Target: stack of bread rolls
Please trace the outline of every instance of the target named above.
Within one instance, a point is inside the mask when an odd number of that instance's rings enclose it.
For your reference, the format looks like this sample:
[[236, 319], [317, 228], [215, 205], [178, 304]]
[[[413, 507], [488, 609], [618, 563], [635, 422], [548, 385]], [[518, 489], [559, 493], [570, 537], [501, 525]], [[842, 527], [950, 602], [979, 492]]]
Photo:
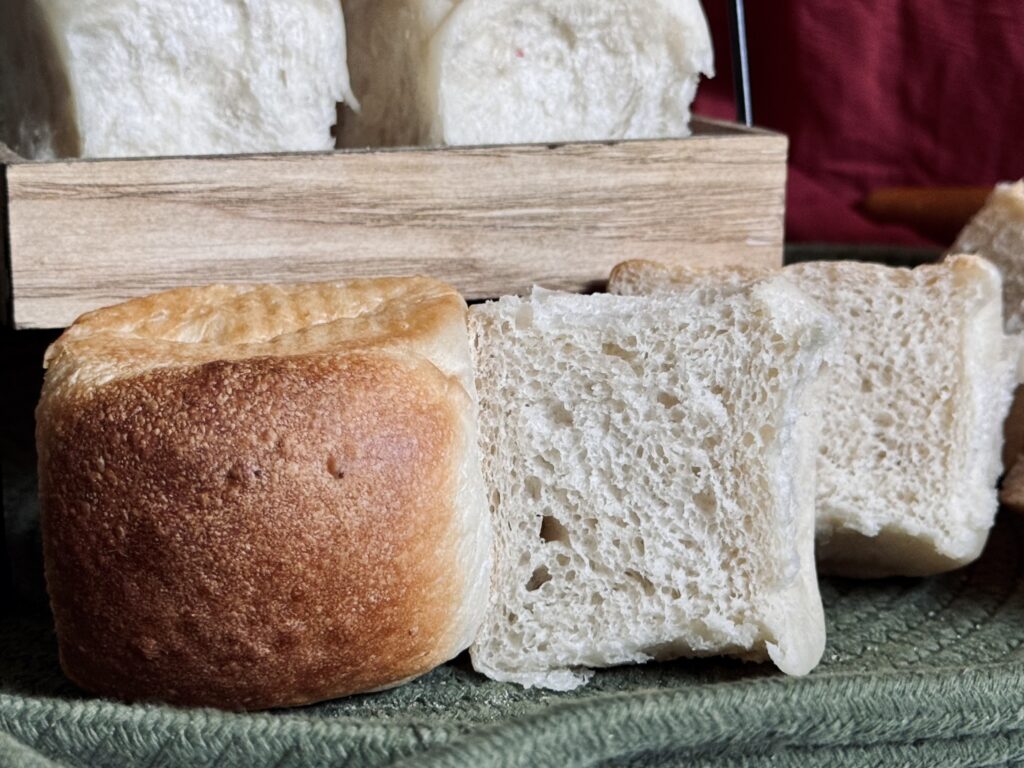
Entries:
[[690, 110], [701, 76], [714, 74], [711, 38], [699, 0], [252, 0], [104, 0], [21, 0], [0, 4], [0, 103], [7, 113], [0, 123], [0, 139], [25, 158], [122, 157], [326, 150], [337, 147], [490, 144], [689, 136]]

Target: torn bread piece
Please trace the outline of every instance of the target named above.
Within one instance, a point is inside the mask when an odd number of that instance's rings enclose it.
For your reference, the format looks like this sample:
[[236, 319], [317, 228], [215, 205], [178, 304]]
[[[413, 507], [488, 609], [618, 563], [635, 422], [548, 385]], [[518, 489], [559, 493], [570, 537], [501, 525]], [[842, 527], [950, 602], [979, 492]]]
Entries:
[[718, 654], [773, 661], [783, 672], [798, 675], [809, 672], [821, 658], [826, 633], [813, 558], [815, 439], [821, 374], [836, 331], [831, 317], [782, 278], [754, 286], [648, 300], [605, 295], [582, 296], [541, 291], [471, 308], [471, 330], [480, 403], [483, 464], [496, 538], [496, 566], [490, 608], [471, 652], [474, 668], [495, 679], [561, 690], [583, 685], [595, 667]]
[[[1002, 427], [1015, 381], [1016, 345], [1002, 331], [1001, 279], [997, 270], [982, 258], [956, 255], [941, 263], [910, 270], [856, 262], [814, 262], [789, 266], [783, 273], [806, 293], [834, 313], [844, 331], [843, 351], [834, 367], [822, 416], [817, 498], [818, 560], [823, 571], [852, 576], [925, 575], [951, 570], [974, 560], [981, 552], [997, 512], [996, 485], [1001, 469]], [[620, 294], [656, 296], [680, 290], [691, 291], [702, 281], [759, 281], [770, 273], [755, 270], [731, 271], [731, 276], [636, 261], [616, 268], [609, 289]]]
[[701, 76], [714, 74], [711, 38], [700, 0], [343, 0], [349, 31], [350, 64], [355, 94], [361, 102], [361, 112], [345, 111], [340, 136], [342, 146], [478, 145], [689, 136], [690, 109]]

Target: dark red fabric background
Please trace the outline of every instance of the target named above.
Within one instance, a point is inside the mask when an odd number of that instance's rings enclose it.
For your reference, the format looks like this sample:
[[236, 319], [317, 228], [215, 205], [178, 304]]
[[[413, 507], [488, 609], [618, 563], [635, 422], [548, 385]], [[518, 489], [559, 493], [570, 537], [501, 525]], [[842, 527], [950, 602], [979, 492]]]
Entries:
[[[887, 186], [977, 185], [1024, 177], [1024, 0], [747, 0], [747, 9], [755, 123], [786, 133], [791, 138], [787, 234], [789, 241], [918, 244], [929, 242], [902, 227], [873, 225], [858, 213], [857, 205], [871, 189]], [[695, 111], [712, 116], [734, 118], [726, 0], [704, 0], [715, 38], [717, 77], [703, 84]]]

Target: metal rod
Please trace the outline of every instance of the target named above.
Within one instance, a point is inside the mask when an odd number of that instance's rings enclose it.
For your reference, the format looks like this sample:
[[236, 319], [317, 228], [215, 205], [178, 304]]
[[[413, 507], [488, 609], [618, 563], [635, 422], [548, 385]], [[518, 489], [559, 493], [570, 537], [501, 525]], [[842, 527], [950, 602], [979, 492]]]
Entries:
[[744, 0], [727, 0], [730, 19], [730, 34], [732, 54], [734, 89], [734, 93], [737, 106], [737, 121], [751, 127], [753, 121], [749, 63]]

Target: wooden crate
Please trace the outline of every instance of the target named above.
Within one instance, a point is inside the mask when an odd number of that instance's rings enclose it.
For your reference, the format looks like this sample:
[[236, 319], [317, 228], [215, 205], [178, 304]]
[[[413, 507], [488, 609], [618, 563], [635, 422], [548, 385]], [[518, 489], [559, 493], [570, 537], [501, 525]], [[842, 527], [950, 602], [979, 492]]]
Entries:
[[6, 315], [15, 328], [63, 328], [85, 311], [174, 286], [219, 282], [318, 281], [354, 276], [426, 274], [452, 282], [472, 299], [528, 290], [534, 284], [575, 291], [599, 288], [613, 265], [625, 259], [646, 258], [708, 264], [781, 264], [787, 143], [784, 136], [725, 123], [697, 122], [692, 138], [668, 140], [465, 148], [410, 149], [240, 156], [22, 162], [8, 155], [2, 169], [8, 274]]

